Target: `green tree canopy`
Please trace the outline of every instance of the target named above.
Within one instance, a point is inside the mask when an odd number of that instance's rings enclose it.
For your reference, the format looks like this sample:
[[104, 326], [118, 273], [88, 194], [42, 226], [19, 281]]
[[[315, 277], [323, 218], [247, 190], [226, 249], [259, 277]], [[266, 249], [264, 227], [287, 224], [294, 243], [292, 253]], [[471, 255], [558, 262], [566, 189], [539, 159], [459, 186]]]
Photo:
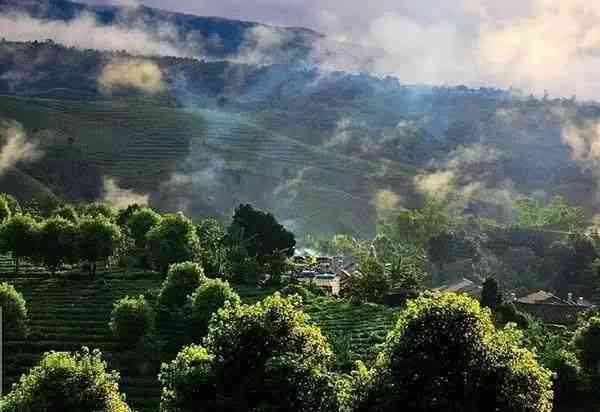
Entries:
[[517, 217], [517, 225], [525, 227], [539, 227], [550, 226], [556, 229], [569, 230], [576, 230], [585, 227], [585, 214], [583, 209], [579, 207], [571, 206], [566, 202], [565, 198], [559, 195], [554, 195], [546, 207], [539, 200], [532, 198], [523, 198], [516, 201]]
[[95, 351], [91, 353], [85, 348], [81, 351], [73, 354], [57, 352], [46, 353], [38, 365], [25, 375], [2, 400], [0, 409], [4, 412], [48, 412], [52, 411], [69, 412], [81, 412], [85, 411], [104, 412], [131, 412], [118, 388], [118, 374], [106, 372], [106, 363], [102, 360], [100, 352]]
[[161, 216], [150, 208], [139, 208], [130, 215], [126, 221], [126, 225], [129, 229], [132, 237], [137, 248], [144, 248], [146, 245], [146, 236], [149, 231], [160, 223], [161, 219]]
[[228, 302], [232, 305], [237, 305], [241, 304], [241, 300], [239, 296], [231, 287], [228, 282], [218, 279], [208, 279], [198, 287], [191, 297], [191, 302], [192, 338], [198, 340], [204, 337], [208, 330], [208, 325], [211, 318], [214, 313]]
[[107, 218], [102, 215], [94, 217], [85, 217], [80, 220], [79, 227], [79, 241], [78, 239], [80, 257], [86, 260], [90, 263], [90, 275], [95, 276], [97, 261], [108, 259], [115, 251], [118, 246], [121, 236], [121, 232], [118, 226]]
[[27, 329], [27, 325], [26, 324], [28, 316], [25, 299], [23, 298], [22, 294], [17, 291], [14, 286], [8, 283], [0, 283], [0, 307], [2, 310], [3, 329], [5, 338], [16, 339], [22, 338], [26, 335]]
[[111, 315], [111, 320], [109, 325], [115, 339], [120, 343], [124, 345], [134, 345], [142, 340], [151, 334], [154, 328], [154, 312], [151, 306], [142, 295], [136, 298], [131, 298], [127, 296], [115, 302]]
[[43, 222], [39, 230], [39, 237], [38, 256], [42, 264], [51, 270], [53, 276], [62, 264], [69, 263], [76, 263], [78, 256], [77, 251], [79, 236], [78, 228], [75, 223], [60, 217], [51, 217]]
[[309, 324], [307, 316], [299, 308], [300, 301], [294, 298], [286, 299], [275, 294], [254, 305], [227, 306], [213, 316], [205, 342], [205, 347], [193, 346], [184, 349], [171, 364], [164, 366], [160, 377], [163, 387], [161, 410], [165, 412], [176, 411], [315, 411], [331, 412], [339, 410], [333, 377], [326, 370], [332, 359], [332, 351], [318, 328]]
[[491, 309], [491, 310], [495, 310], [498, 306], [502, 304], [502, 296], [499, 290], [498, 282], [492, 278], [487, 278], [483, 284], [483, 288], [481, 294], [481, 303], [483, 307], [487, 307]]
[[170, 308], [183, 307], [186, 303], [187, 297], [193, 294], [196, 289], [206, 280], [203, 269], [199, 264], [192, 262], [182, 262], [170, 266], [166, 278], [163, 283], [159, 297], [160, 304]]
[[551, 373], [538, 365], [532, 353], [519, 347], [511, 335], [495, 330], [489, 311], [481, 309], [478, 302], [464, 295], [446, 294], [436, 294], [409, 301], [396, 326], [389, 335], [384, 349], [372, 370], [362, 374], [355, 391], [358, 396], [355, 411], [386, 411], [469, 412], [493, 411], [520, 412], [548, 412], [552, 410]]
[[181, 213], [164, 215], [162, 220], [147, 233], [146, 238], [148, 247], [151, 255], [156, 265], [162, 273], [166, 272], [170, 264], [181, 262], [196, 260], [200, 252], [199, 239], [192, 221], [186, 217]]
[[579, 359], [588, 372], [594, 375], [600, 375], [600, 317], [596, 316], [595, 315], [581, 324], [574, 335], [573, 342]]
[[208, 275], [215, 276], [222, 273], [226, 258], [225, 251], [225, 229], [221, 223], [214, 219], [208, 218], [200, 221], [196, 228], [200, 243], [200, 259], [203, 267]]
[[235, 211], [232, 222], [228, 230], [229, 237], [235, 239], [241, 235], [241, 240], [249, 255], [256, 258], [260, 264], [266, 264], [269, 260], [283, 256], [291, 257], [293, 255], [296, 243], [294, 235], [283, 227], [275, 218], [271, 213], [261, 211], [254, 209], [250, 204], [242, 204]]
[[15, 264], [15, 272], [19, 274], [19, 266], [22, 259], [34, 257], [37, 253], [38, 237], [39, 224], [29, 215], [15, 214], [4, 221], [0, 227], [0, 243], [2, 249], [11, 253]]

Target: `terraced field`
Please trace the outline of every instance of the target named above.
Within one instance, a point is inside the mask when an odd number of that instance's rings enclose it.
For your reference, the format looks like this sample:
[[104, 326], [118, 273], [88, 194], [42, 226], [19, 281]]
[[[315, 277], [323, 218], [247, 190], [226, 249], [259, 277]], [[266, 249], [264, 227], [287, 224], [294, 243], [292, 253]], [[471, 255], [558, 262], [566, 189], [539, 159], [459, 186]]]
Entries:
[[[83, 346], [100, 349], [108, 362], [109, 368], [118, 370], [121, 374], [121, 387], [131, 405], [139, 411], [157, 411], [160, 394], [160, 389], [156, 376], [157, 364], [144, 369], [140, 365], [127, 362], [117, 355], [122, 349], [118, 349], [112, 339], [108, 325], [113, 302], [123, 296], [143, 294], [160, 287], [161, 279], [156, 274], [128, 273], [115, 270], [102, 270], [94, 281], [86, 277], [50, 278], [41, 269], [25, 265], [20, 276], [6, 274], [0, 275], [0, 282], [8, 281], [22, 293], [27, 301], [30, 318], [30, 334], [27, 340], [4, 342], [4, 391], [8, 391], [11, 384], [18, 380], [19, 376], [35, 364], [44, 352], [53, 350], [66, 351], [78, 350]], [[374, 345], [382, 342], [394, 321], [394, 310], [375, 305], [365, 305], [357, 306], [323, 297], [308, 301], [305, 308], [317, 325], [323, 328], [325, 334], [333, 337], [344, 336], [353, 353], [361, 359], [371, 356]], [[245, 303], [253, 303], [263, 298], [274, 290], [263, 290], [245, 286], [236, 286]], [[12, 272], [12, 261], [6, 257], [0, 257], [0, 268], [3, 274]], [[163, 329], [162, 334], [171, 333]]]

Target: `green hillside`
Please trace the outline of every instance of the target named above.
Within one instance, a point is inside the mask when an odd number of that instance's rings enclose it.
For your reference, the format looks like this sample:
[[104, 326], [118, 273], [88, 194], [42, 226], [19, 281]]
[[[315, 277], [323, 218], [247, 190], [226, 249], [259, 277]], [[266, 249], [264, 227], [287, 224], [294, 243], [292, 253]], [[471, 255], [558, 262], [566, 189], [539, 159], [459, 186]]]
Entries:
[[[28, 305], [30, 321], [30, 335], [27, 340], [4, 342], [4, 391], [6, 392], [19, 376], [35, 364], [44, 352], [54, 350], [74, 351], [84, 346], [101, 349], [108, 361], [109, 368], [118, 370], [121, 374], [121, 388], [132, 406], [140, 411], [157, 411], [160, 391], [155, 371], [159, 364], [151, 365], [146, 369], [130, 362], [124, 363], [119, 356], [122, 349], [117, 350], [112, 340], [108, 324], [113, 301], [127, 295], [136, 296], [154, 290], [160, 286], [161, 280], [156, 274], [130, 274], [118, 270], [102, 271], [94, 281], [87, 278], [49, 278], [39, 269], [27, 266], [21, 276], [1, 275], [0, 282], [9, 281], [24, 295]], [[308, 304], [306, 310], [327, 335], [334, 337], [343, 332], [347, 338], [346, 345], [351, 345], [354, 356], [365, 358], [370, 355], [374, 345], [382, 342], [394, 319], [394, 310], [375, 305], [357, 306], [327, 298], [318, 298]], [[236, 288], [246, 303], [253, 303], [272, 292], [241, 286]], [[12, 272], [12, 261], [5, 257], [0, 259], [0, 273]]]

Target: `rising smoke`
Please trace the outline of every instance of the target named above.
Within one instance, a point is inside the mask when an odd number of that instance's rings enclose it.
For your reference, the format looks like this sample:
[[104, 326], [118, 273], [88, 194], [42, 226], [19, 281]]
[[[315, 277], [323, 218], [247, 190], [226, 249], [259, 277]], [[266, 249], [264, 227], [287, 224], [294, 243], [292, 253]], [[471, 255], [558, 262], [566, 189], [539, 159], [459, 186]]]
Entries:
[[117, 208], [122, 209], [126, 208], [131, 205], [136, 204], [143, 206], [148, 205], [150, 195], [137, 193], [133, 190], [121, 188], [114, 178], [104, 178], [103, 183], [104, 188], [103, 189], [104, 192], [103, 201]]
[[107, 64], [103, 69], [99, 77], [98, 81], [102, 89], [109, 93], [116, 89], [123, 88], [133, 88], [149, 94], [155, 94], [164, 90], [163, 76], [161, 70], [157, 64], [150, 61], [146, 61], [137, 59], [139, 60], [114, 61]]
[[35, 142], [29, 141], [25, 132], [22, 126], [15, 122], [0, 122], [0, 135], [3, 144], [0, 150], [0, 175], [22, 162], [32, 162], [38, 160], [43, 156], [43, 152]]

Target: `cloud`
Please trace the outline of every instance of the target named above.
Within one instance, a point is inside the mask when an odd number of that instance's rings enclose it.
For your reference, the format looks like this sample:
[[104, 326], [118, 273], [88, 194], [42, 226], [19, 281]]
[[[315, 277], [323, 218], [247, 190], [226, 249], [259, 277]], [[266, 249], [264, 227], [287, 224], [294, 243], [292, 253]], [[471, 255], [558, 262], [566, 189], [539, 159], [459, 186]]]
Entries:
[[47, 39], [52, 39], [56, 42], [69, 46], [85, 49], [95, 49], [103, 51], [118, 51], [125, 50], [131, 53], [143, 55], [158, 55], [183, 56], [187, 54], [176, 46], [178, 40], [172, 29], [166, 26], [162, 27], [157, 30], [152, 30], [142, 24], [135, 24], [130, 27], [115, 25], [108, 26], [99, 24], [93, 16], [84, 14], [69, 22], [54, 20], [42, 20], [23, 14], [2, 14], [0, 18], [0, 37], [13, 41], [43, 41]]
[[39, 147], [37, 143], [29, 141], [24, 130], [21, 125], [15, 122], [4, 122], [0, 124], [0, 134], [4, 143], [0, 149], [0, 174], [3, 174], [7, 170], [14, 167], [21, 162], [32, 162], [38, 160], [43, 156], [43, 152]]
[[423, 173], [415, 176], [414, 181], [415, 186], [418, 192], [440, 200], [446, 199], [455, 189], [456, 178], [455, 171], [451, 170], [444, 170], [428, 173]]
[[393, 210], [397, 210], [400, 205], [402, 201], [401, 196], [394, 192], [388, 189], [385, 189], [376, 191], [374, 198], [374, 204], [378, 212], [384, 212]]
[[115, 179], [111, 178], [104, 178], [103, 182], [104, 188], [104, 194], [103, 201], [112, 205], [120, 209], [124, 209], [133, 204], [144, 205], [148, 205], [149, 199], [149, 195], [136, 193], [135, 191], [121, 188]]
[[119, 88], [134, 88], [150, 94], [155, 94], [161, 92], [164, 88], [162, 73], [158, 65], [150, 61], [138, 60], [129, 60], [125, 61], [114, 61], [107, 64], [103, 69], [98, 81], [101, 87], [108, 92], [112, 91]]

